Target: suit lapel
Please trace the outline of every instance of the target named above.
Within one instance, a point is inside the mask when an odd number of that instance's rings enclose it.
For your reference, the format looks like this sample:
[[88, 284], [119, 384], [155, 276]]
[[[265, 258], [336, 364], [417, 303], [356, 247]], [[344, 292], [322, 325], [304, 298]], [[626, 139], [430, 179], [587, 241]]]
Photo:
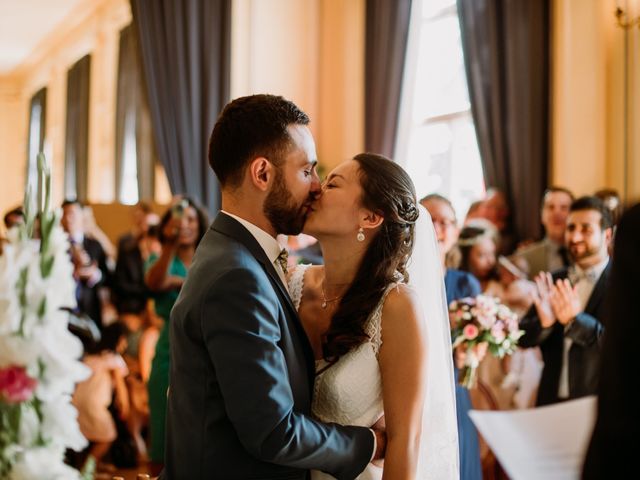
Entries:
[[606, 286], [607, 278], [610, 272], [611, 262], [610, 259], [607, 265], [598, 279], [594, 287], [591, 295], [584, 310], [586, 313], [593, 314], [596, 310], [603, 299], [606, 292]]
[[310, 374], [311, 386], [313, 385], [313, 379], [315, 375], [315, 358], [308, 338], [303, 328], [289, 294], [286, 288], [283, 284], [274, 266], [268, 258], [263, 249], [253, 235], [240, 223], [231, 217], [221, 212], [216, 218], [211, 226], [212, 229], [231, 237], [242, 243], [262, 266], [265, 271], [270, 278], [272, 284], [285, 309], [289, 309], [289, 315], [297, 330], [302, 343], [304, 352], [307, 359], [307, 363]]

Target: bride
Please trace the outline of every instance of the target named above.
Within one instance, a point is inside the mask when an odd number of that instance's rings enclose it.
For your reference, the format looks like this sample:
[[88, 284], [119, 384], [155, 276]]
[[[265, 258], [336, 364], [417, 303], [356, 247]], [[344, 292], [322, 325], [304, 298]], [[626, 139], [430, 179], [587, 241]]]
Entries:
[[[304, 231], [320, 240], [325, 266], [297, 266], [289, 280], [290, 293], [315, 352], [317, 372], [312, 412], [320, 421], [362, 426], [385, 425], [387, 439], [384, 464], [369, 464], [358, 479], [458, 479], [458, 455], [450, 335], [436, 240], [428, 213], [424, 209], [418, 210], [413, 184], [405, 171], [389, 159], [376, 154], [360, 154], [331, 171], [323, 186], [323, 190], [308, 216]], [[321, 472], [313, 471], [312, 480], [333, 478]]]

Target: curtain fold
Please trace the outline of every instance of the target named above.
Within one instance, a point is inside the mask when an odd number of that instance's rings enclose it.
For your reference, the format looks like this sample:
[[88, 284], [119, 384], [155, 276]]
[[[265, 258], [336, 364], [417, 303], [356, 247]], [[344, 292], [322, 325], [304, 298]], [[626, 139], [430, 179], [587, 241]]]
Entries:
[[212, 214], [220, 208], [219, 187], [207, 162], [208, 139], [218, 114], [229, 99], [230, 81], [230, 60], [231, 0], [131, 0], [134, 25], [138, 39], [158, 156], [165, 169], [173, 194], [187, 194], [204, 205]]
[[46, 109], [47, 91], [46, 87], [41, 89], [33, 95], [30, 101], [29, 112], [29, 128], [28, 132], [27, 165], [26, 185], [35, 185], [37, 180], [37, 156], [39, 152], [43, 151], [44, 147], [46, 119]]
[[88, 145], [91, 56], [87, 55], [74, 64], [68, 72], [67, 81], [66, 125], [65, 136], [65, 179], [64, 186], [65, 198], [76, 198], [83, 202], [87, 202], [88, 186]]
[[366, 0], [365, 41], [365, 150], [382, 154], [391, 158], [394, 152], [396, 138], [401, 97], [401, 91], [411, 13], [411, 0]]
[[468, 84], [474, 122], [487, 186], [496, 187], [504, 191], [511, 206], [512, 214], [512, 226], [519, 239], [540, 237], [539, 211], [542, 194], [548, 183], [550, 135], [550, 0], [457, 0]]
[[116, 198], [120, 200], [123, 196], [124, 165], [127, 143], [134, 138], [135, 144], [137, 183], [139, 200], [153, 200], [154, 196], [155, 166], [155, 156], [149, 109], [146, 101], [141, 70], [142, 66], [138, 53], [133, 27], [129, 25], [120, 31], [116, 110]]

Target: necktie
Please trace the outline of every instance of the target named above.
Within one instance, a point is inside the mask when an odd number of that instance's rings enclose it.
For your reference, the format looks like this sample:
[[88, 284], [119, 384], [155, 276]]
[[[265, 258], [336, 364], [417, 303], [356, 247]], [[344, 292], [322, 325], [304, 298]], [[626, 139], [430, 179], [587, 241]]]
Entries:
[[283, 248], [278, 256], [275, 261], [278, 263], [285, 275], [287, 275], [288, 271], [288, 254], [287, 250]]
[[582, 280], [586, 280], [592, 284], [595, 284], [597, 280], [597, 276], [596, 272], [592, 269], [586, 270], [579, 269], [575, 267], [570, 268], [569, 273], [569, 279], [573, 285], [575, 285]]

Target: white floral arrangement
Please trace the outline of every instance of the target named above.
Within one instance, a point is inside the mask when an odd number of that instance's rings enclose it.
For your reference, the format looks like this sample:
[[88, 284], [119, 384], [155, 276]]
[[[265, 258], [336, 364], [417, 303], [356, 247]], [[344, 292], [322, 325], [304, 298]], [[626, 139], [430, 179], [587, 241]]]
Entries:
[[83, 351], [82, 343], [68, 331], [69, 313], [60, 308], [76, 306], [75, 286], [67, 236], [60, 226], [60, 213], [50, 209], [51, 185], [51, 171], [42, 154], [38, 156], [38, 210], [36, 214], [29, 187], [25, 196], [25, 224], [12, 228], [8, 233], [8, 241], [0, 258], [0, 479], [79, 479], [80, 473], [64, 463], [65, 450], [69, 448], [79, 452], [88, 444], [78, 427], [77, 412], [71, 401], [75, 385], [89, 376], [90, 370], [79, 361]]

